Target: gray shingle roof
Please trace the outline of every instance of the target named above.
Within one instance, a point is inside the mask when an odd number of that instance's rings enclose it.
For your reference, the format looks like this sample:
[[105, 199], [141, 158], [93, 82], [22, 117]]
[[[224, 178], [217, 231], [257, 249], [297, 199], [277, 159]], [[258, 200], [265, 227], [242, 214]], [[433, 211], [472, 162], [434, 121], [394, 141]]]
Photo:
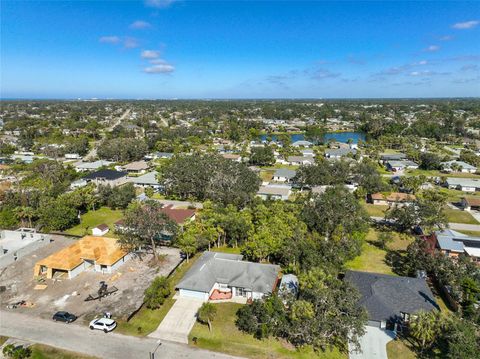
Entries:
[[354, 285], [359, 291], [361, 295], [360, 304], [366, 308], [370, 320], [381, 321], [394, 320], [401, 317], [401, 312], [410, 314], [421, 310], [428, 311], [438, 308], [432, 293], [424, 279], [420, 278], [414, 278], [356, 271], [346, 271], [345, 279]]
[[256, 292], [267, 293], [271, 293], [277, 280], [280, 267], [276, 265], [264, 264], [242, 261], [243, 256], [239, 255], [210, 252], [206, 251], [202, 255], [176, 286], [177, 289], [184, 289], [205, 292], [209, 292], [215, 283], [227, 284], [231, 286], [240, 287]]
[[276, 170], [274, 174], [274, 177], [284, 177], [288, 179], [292, 179], [296, 175], [296, 171], [294, 170], [287, 169], [283, 168], [279, 168], [281, 169]]

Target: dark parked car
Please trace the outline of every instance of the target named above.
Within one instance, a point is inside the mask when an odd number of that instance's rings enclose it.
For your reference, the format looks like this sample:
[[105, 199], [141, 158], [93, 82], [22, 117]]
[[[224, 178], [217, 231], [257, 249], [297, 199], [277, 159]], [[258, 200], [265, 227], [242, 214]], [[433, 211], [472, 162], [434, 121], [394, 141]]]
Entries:
[[64, 311], [60, 311], [54, 314], [52, 319], [55, 321], [60, 321], [68, 323], [70, 323], [76, 320], [77, 318], [75, 315]]

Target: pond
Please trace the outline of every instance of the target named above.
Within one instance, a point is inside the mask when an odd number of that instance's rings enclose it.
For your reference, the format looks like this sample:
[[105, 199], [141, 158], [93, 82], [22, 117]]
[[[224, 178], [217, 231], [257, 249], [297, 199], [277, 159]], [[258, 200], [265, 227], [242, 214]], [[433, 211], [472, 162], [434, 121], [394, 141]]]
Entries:
[[[324, 142], [332, 140], [343, 143], [347, 143], [348, 139], [352, 139], [354, 143], [358, 143], [358, 140], [365, 141], [365, 134], [361, 132], [355, 132], [327, 132], [324, 137]], [[304, 134], [298, 133], [296, 134], [292, 134], [290, 135], [292, 143], [300, 140], [304, 140]], [[272, 141], [276, 141], [277, 137], [274, 135], [269, 136], [265, 134], [260, 136], [260, 140], [263, 142], [266, 141], [267, 137], [271, 137]]]

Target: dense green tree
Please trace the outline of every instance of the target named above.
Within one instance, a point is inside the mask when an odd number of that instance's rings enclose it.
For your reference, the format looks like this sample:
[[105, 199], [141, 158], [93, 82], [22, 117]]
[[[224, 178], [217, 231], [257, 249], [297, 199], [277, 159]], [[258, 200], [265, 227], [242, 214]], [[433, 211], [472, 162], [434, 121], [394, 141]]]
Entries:
[[103, 159], [112, 160], [116, 162], [125, 162], [138, 160], [142, 158], [146, 154], [148, 150], [147, 145], [144, 140], [133, 138], [114, 138], [105, 140], [98, 146], [97, 151], [98, 156]]
[[60, 198], [54, 199], [46, 196], [41, 202], [38, 210], [39, 222], [44, 226], [46, 230], [64, 230], [69, 228], [78, 223], [78, 218], [77, 211], [71, 206], [64, 199]]
[[146, 245], [150, 245], [154, 255], [155, 259], [159, 259], [156, 252], [156, 242], [163, 234], [174, 238], [178, 230], [177, 226], [162, 210], [163, 205], [155, 201], [148, 201], [144, 203], [134, 203], [130, 205], [125, 212], [124, 221], [124, 230], [121, 231], [119, 241], [121, 245], [130, 251]]
[[275, 163], [275, 159], [273, 149], [269, 146], [264, 146], [262, 147], [253, 147], [250, 154], [249, 158], [249, 162], [251, 165], [262, 166], [267, 166], [272, 165]]
[[209, 199], [215, 202], [225, 205], [232, 204], [236, 206], [242, 207], [252, 200], [254, 195], [258, 189], [261, 181], [256, 174], [249, 169], [246, 165], [216, 156], [197, 154], [192, 155], [183, 155], [175, 158], [163, 167], [160, 180], [164, 183], [167, 194], [176, 196], [182, 199], [193, 199], [202, 200]]
[[171, 294], [170, 286], [169, 282], [167, 278], [163, 276], [157, 276], [154, 280], [149, 287], [145, 290], [144, 295], [144, 303], [148, 309], [156, 309], [160, 308], [163, 303], [164, 303], [166, 298]]

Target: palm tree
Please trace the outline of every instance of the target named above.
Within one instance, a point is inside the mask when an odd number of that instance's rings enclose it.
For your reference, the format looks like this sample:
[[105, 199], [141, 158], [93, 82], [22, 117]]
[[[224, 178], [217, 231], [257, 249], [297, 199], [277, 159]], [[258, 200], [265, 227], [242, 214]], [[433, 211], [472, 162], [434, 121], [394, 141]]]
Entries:
[[442, 319], [439, 312], [431, 312], [419, 311], [410, 322], [410, 335], [419, 343], [422, 350], [429, 348], [434, 341], [437, 335], [441, 329], [442, 323]]
[[36, 218], [36, 212], [34, 208], [28, 206], [23, 208], [23, 214], [24, 218], [28, 219], [29, 223], [29, 227], [32, 228], [32, 220], [35, 216]]
[[202, 304], [202, 305], [199, 309], [197, 315], [197, 317], [200, 322], [208, 324], [209, 330], [210, 332], [212, 328], [211, 322], [214, 320], [217, 312], [217, 308], [213, 304], [209, 302], [206, 302]]

